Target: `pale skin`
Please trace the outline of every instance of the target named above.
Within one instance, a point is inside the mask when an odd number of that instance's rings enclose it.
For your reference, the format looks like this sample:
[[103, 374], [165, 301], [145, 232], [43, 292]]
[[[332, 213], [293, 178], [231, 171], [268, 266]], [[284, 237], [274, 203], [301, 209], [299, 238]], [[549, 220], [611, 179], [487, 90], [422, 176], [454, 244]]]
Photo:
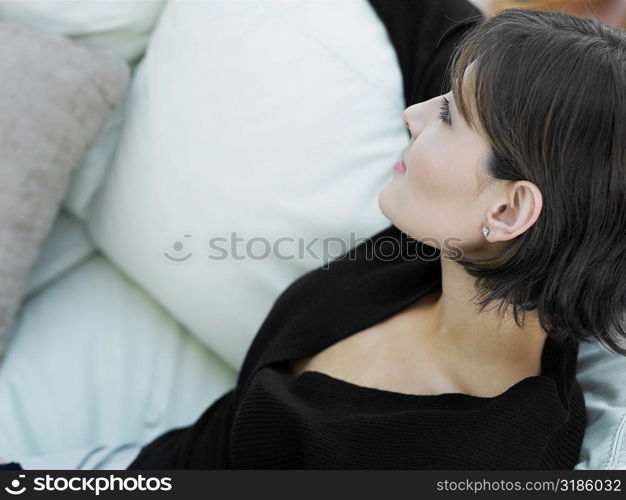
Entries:
[[[536, 313], [528, 312], [523, 327], [517, 327], [509, 310], [501, 319], [493, 308], [479, 314], [474, 302], [474, 281], [456, 261], [442, 258], [442, 290], [425, 297], [412, 306], [378, 324], [350, 336], [309, 358], [298, 360], [292, 364], [292, 371], [297, 375], [304, 371], [318, 371], [354, 384], [397, 392], [418, 395], [450, 393], [461, 393], [481, 397], [496, 397], [522, 379], [540, 374], [542, 352], [547, 334], [540, 326]], [[379, 206], [386, 217], [401, 230], [418, 240], [431, 237], [440, 242], [455, 236], [455, 246], [471, 257], [483, 258], [495, 254], [536, 222], [543, 205], [542, 195], [537, 186], [528, 181], [500, 181], [488, 176], [484, 165], [490, 147], [483, 130], [474, 130], [463, 120], [456, 107], [453, 94], [449, 93], [409, 107], [403, 113], [404, 122], [411, 132], [411, 139], [403, 154], [406, 170], [405, 174], [394, 172], [393, 178], [382, 190], [379, 197]], [[471, 100], [471, 64], [466, 73], [464, 93]], [[486, 224], [491, 230], [486, 239], [481, 230]], [[442, 96], [449, 101], [448, 110], [443, 105]]]

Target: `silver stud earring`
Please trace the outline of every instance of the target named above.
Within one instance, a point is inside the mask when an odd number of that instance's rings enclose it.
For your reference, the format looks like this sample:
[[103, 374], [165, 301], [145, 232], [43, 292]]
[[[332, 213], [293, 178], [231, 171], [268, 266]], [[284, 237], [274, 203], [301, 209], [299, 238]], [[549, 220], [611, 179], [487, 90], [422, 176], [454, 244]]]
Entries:
[[483, 226], [483, 227], [482, 231], [485, 238], [487, 238], [489, 236], [490, 232], [490, 228], [487, 226]]

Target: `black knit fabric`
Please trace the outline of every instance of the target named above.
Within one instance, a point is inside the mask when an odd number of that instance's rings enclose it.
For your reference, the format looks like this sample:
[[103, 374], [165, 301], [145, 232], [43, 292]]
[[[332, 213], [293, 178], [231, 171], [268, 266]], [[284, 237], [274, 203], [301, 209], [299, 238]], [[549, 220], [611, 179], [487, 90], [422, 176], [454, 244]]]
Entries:
[[[170, 431], [146, 446], [129, 469], [225, 468], [252, 469], [322, 468], [379, 469], [571, 469], [577, 463], [585, 427], [585, 403], [575, 375], [578, 346], [570, 341], [561, 343], [549, 336], [543, 349], [540, 375], [524, 379], [493, 399], [460, 394], [411, 395], [358, 386], [318, 372], [306, 371], [296, 378], [288, 369], [289, 360], [310, 356], [346, 337], [395, 314], [441, 286], [440, 263], [433, 256], [434, 249], [406, 237], [399, 229], [391, 225], [324, 269], [309, 272], [290, 285], [276, 301], [248, 350], [235, 388], [222, 396], [191, 426]], [[407, 105], [438, 95], [453, 46], [479, 13], [465, 0], [369, 0], [393, 42], [403, 74]]]

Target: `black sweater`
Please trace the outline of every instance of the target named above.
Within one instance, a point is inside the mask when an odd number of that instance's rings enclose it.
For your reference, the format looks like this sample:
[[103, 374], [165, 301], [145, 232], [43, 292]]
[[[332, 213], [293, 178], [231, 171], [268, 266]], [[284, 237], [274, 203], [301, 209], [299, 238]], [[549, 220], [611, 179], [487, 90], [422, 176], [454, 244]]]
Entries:
[[[440, 262], [418, 258], [424, 250], [434, 250], [406, 237], [392, 225], [329, 265], [329, 269], [316, 269], [299, 278], [282, 293], [261, 326], [245, 358], [236, 386], [211, 405], [193, 425], [169, 431], [144, 447], [129, 469], [226, 468], [479, 469], [503, 469], [572, 468], [578, 461], [585, 425], [584, 399], [575, 377], [578, 346], [572, 342], [561, 343], [549, 336], [542, 351], [541, 375], [525, 378], [497, 397], [485, 398], [462, 394], [410, 395], [359, 386], [318, 372], [306, 371], [297, 378], [288, 369], [288, 361], [312, 355], [350, 335], [390, 317], [441, 286]], [[406, 104], [423, 101], [441, 93], [443, 77], [454, 45], [480, 14], [464, 0], [369, 0], [384, 24], [397, 54], [403, 76]], [[379, 255], [388, 255], [393, 242], [404, 249], [390, 259]]]

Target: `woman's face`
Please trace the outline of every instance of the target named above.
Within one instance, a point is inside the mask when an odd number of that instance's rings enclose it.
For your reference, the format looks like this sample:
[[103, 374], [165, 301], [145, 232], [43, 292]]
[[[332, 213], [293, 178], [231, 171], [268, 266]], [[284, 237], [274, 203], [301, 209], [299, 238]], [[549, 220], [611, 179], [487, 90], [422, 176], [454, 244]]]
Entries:
[[[486, 213], [494, 198], [489, 194], [490, 180], [485, 167], [490, 149], [489, 144], [483, 136], [470, 128], [458, 112], [452, 92], [408, 107], [403, 114], [403, 119], [411, 134], [410, 142], [403, 152], [402, 159], [395, 165], [392, 179], [382, 190], [379, 196], [379, 206], [384, 215], [401, 230], [416, 239], [441, 249], [453, 247], [471, 251], [484, 242], [482, 227], [487, 224]], [[472, 92], [464, 93], [469, 98]]]

